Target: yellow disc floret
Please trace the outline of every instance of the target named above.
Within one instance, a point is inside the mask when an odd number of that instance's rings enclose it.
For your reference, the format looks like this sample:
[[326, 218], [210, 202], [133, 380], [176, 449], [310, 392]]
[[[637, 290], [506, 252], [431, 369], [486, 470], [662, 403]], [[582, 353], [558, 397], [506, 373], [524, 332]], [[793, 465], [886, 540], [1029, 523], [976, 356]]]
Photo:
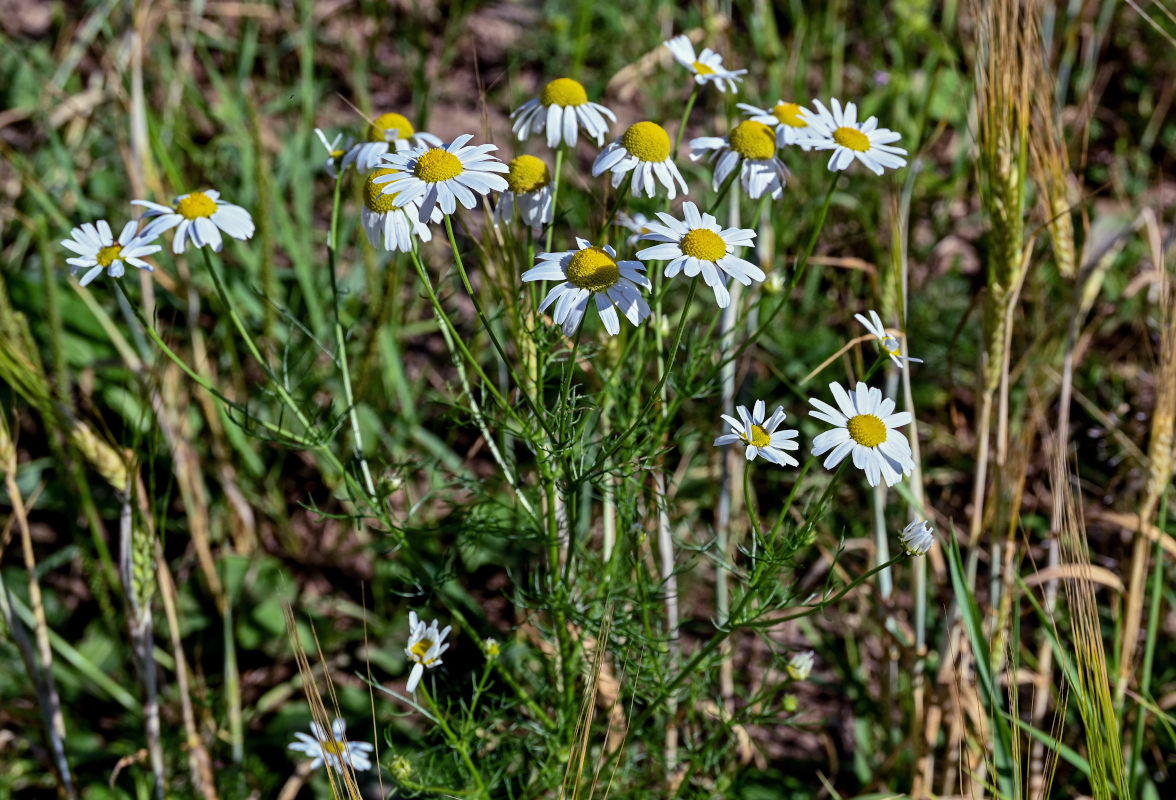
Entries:
[[106, 268], [121, 257], [122, 246], [117, 243], [100, 248], [95, 257], [99, 266]]
[[425, 637], [413, 645], [411, 649], [412, 654], [416, 661], [423, 664], [427, 664], [426, 657], [429, 651], [433, 646], [434, 642], [430, 639]]
[[836, 129], [833, 133], [833, 139], [840, 145], [852, 150], [859, 152], [864, 152], [870, 150], [870, 142], [868, 137], [858, 129], [851, 127], [844, 126]]
[[594, 292], [603, 291], [615, 285], [620, 277], [619, 268], [615, 260], [599, 247], [589, 247], [576, 252], [572, 257], [567, 267], [567, 280], [577, 287]]
[[715, 74], [715, 70], [711, 67], [699, 61], [694, 61], [692, 66], [696, 74], [705, 76]]
[[588, 102], [584, 87], [578, 82], [569, 78], [558, 78], [548, 83], [541, 94], [540, 101], [543, 106], [557, 105], [562, 107], [583, 105]]
[[321, 748], [325, 754], [339, 756], [344, 752], [345, 746], [343, 743], [330, 737], [329, 739], [320, 741]]
[[770, 435], [761, 426], [753, 424], [751, 437], [748, 441], [750, 444], [758, 448], [762, 448], [767, 447], [770, 443]]
[[874, 447], [886, 441], [887, 437], [887, 428], [880, 418], [871, 414], [861, 414], [850, 418], [847, 422], [847, 429], [850, 436], [855, 442], [866, 447]]
[[719, 234], [707, 229], [694, 229], [683, 236], [679, 244], [681, 250], [685, 255], [694, 257], [704, 261], [717, 262], [727, 254], [727, 246]]
[[779, 103], [772, 109], [772, 113], [780, 123], [792, 127], [808, 127], [801, 106], [794, 103]]
[[202, 192], [193, 192], [180, 200], [176, 207], [176, 212], [188, 220], [192, 220], [203, 217], [210, 217], [217, 211], [217, 203]]
[[414, 170], [414, 174], [423, 181], [430, 183], [442, 182], [453, 178], [461, 174], [464, 170], [464, 166], [458, 157], [442, 148], [435, 147], [430, 149], [418, 158]]
[[776, 138], [772, 129], [762, 123], [751, 120], [744, 120], [729, 135], [730, 147], [745, 158], [755, 160], [767, 160], [774, 157], [776, 150]]
[[385, 113], [374, 119], [367, 129], [366, 140], [374, 142], [382, 142], [399, 139], [408, 139], [415, 135], [415, 131], [412, 125], [404, 116], [394, 113]]
[[364, 199], [366, 207], [370, 210], [377, 213], [385, 213], [401, 207], [395, 202], [396, 193], [382, 194], [385, 184], [375, 184], [375, 178], [383, 176], [397, 174], [396, 170], [388, 168], [382, 168], [371, 173], [366, 180], [364, 188]]
[[533, 192], [543, 188], [549, 184], [551, 176], [547, 166], [541, 159], [530, 155], [521, 155], [511, 160], [508, 165], [509, 171], [506, 178], [510, 191], [516, 194], [524, 194]]
[[670, 157], [671, 143], [668, 134], [662, 126], [652, 122], [644, 121], [636, 123], [628, 128], [621, 138], [621, 143], [629, 153], [646, 162], [661, 162], [666, 160]]

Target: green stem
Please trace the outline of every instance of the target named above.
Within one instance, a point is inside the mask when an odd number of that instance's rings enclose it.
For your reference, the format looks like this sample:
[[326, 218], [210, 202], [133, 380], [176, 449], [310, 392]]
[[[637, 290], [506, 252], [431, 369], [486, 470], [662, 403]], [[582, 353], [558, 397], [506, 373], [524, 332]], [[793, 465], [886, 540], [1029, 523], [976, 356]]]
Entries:
[[560, 449], [566, 446], [565, 438], [570, 412], [569, 404], [570, 400], [570, 383], [576, 360], [583, 329], [583, 323], [577, 329], [568, 360], [565, 365], [561, 389], [559, 397], [559, 415], [557, 423], [560, 438], [556, 445]]
[[[671, 158], [676, 158], [690, 114], [700, 91], [700, 86], [695, 83], [684, 110], [675, 138], [673, 149], [671, 152]], [[668, 211], [671, 200], [667, 198], [665, 209]]]
[[556, 152], [556, 160], [553, 180], [552, 193], [552, 221], [549, 225], [546, 236], [545, 245], [545, 252], [551, 252], [552, 248], [553, 235], [556, 216], [556, 205], [558, 200], [562, 169], [564, 157], [565, 145], [561, 142]]
[[[1164, 574], [1164, 563], [1162, 547], [1162, 537], [1168, 535], [1164, 532], [1167, 519], [1167, 491], [1161, 495], [1158, 523], [1159, 532], [1153, 550], [1148, 622], [1145, 641], [1145, 649], [1142, 663], [1139, 693], [1145, 699], [1150, 699], [1150, 687], [1161, 611], [1162, 589]], [[1138, 784], [1147, 709], [1145, 703], [1139, 703], [1131, 747], [1130, 766], [1127, 775], [1132, 787], [1131, 797], [1140, 797]]]
[[425, 699], [433, 715], [434, 720], [441, 729], [444, 736], [448, 743], [459, 755], [476, 784], [479, 796], [487, 797], [487, 789], [480, 773], [470, 756], [464, 741], [451, 728], [431, 694], [423, 685], [418, 689]]

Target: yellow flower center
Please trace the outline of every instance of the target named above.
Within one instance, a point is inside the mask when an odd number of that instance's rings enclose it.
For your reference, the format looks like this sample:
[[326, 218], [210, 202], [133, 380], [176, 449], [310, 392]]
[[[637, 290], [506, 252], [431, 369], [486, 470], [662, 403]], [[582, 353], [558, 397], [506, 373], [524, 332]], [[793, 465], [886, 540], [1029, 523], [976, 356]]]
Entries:
[[770, 443], [770, 436], [761, 426], [753, 424], [751, 438], [748, 440], [750, 444], [758, 448], [767, 447]]
[[571, 259], [567, 268], [567, 280], [576, 286], [594, 292], [603, 291], [615, 285], [620, 277], [619, 268], [615, 260], [599, 247], [590, 247], [578, 251]]
[[833, 139], [840, 145], [852, 150], [860, 152], [864, 152], [870, 150], [870, 142], [867, 136], [856, 128], [842, 126], [836, 129], [833, 133]]
[[772, 108], [772, 113], [780, 123], [792, 127], [808, 127], [807, 123], [804, 118], [802, 108], [798, 104], [792, 103], [781, 103]]
[[882, 344], [884, 350], [891, 355], [897, 356], [901, 355], [901, 346], [899, 341], [894, 337], [888, 336], [883, 339]]
[[337, 160], [341, 158], [345, 155], [345, 151], [341, 149], [332, 149], [329, 154], [329, 157], [333, 160]]
[[850, 436], [855, 442], [866, 447], [874, 447], [886, 441], [887, 437], [887, 428], [880, 418], [871, 414], [862, 414], [850, 418], [847, 423], [847, 429]]
[[744, 120], [730, 133], [729, 140], [732, 149], [745, 158], [753, 160], [767, 160], [774, 157], [776, 149], [776, 138], [772, 129], [762, 123], [751, 120]]
[[122, 248], [120, 244], [116, 243], [112, 245], [103, 247], [98, 250], [96, 257], [99, 266], [104, 268], [108, 267], [116, 260], [120, 258]]
[[671, 143], [668, 134], [662, 126], [652, 122], [644, 121], [636, 123], [628, 128], [621, 138], [621, 143], [629, 153], [646, 162], [661, 162], [667, 160], [670, 155]]
[[539, 158], [529, 155], [521, 155], [509, 161], [509, 172], [506, 178], [510, 191], [516, 194], [524, 194], [534, 192], [548, 185], [550, 181], [550, 175], [547, 165]]
[[345, 752], [346, 748], [345, 744], [333, 738], [331, 738], [324, 741], [320, 741], [321, 748], [325, 754], [339, 756]]
[[411, 651], [416, 660], [421, 663], [429, 663], [425, 661], [426, 655], [435, 642], [426, 637], [422, 639], [412, 646]]
[[696, 229], [690, 231], [681, 238], [680, 247], [684, 254], [704, 261], [717, 262], [727, 254], [727, 247], [720, 235], [708, 229]]
[[461, 174], [464, 170], [464, 166], [458, 157], [442, 148], [433, 147], [417, 159], [414, 170], [414, 174], [423, 181], [430, 183], [442, 182], [453, 178]]
[[415, 135], [415, 131], [412, 125], [404, 116], [394, 113], [385, 113], [376, 118], [369, 126], [366, 133], [366, 140], [373, 142], [383, 142], [398, 139], [408, 139]]
[[193, 192], [179, 201], [176, 208], [176, 212], [188, 220], [192, 220], [203, 217], [209, 217], [217, 211], [217, 203], [202, 192]]
[[396, 170], [389, 168], [382, 168], [371, 173], [365, 181], [364, 192], [364, 199], [366, 207], [370, 210], [377, 213], [385, 213], [401, 207], [394, 202], [398, 193], [382, 194], [385, 184], [375, 184], [374, 179], [381, 176], [396, 174]]
[[711, 75], [715, 73], [715, 70], [709, 66], [699, 61], [695, 61], [692, 65], [697, 75]]
[[578, 82], [569, 78], [559, 78], [547, 83], [541, 95], [540, 100], [543, 106], [557, 105], [562, 107], [583, 105], [588, 102], [584, 87]]

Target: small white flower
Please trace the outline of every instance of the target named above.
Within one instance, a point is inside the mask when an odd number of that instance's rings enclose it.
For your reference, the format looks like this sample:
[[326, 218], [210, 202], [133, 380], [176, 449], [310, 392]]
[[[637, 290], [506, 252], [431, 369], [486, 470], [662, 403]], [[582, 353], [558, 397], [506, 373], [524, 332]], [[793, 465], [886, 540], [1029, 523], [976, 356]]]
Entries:
[[609, 125], [605, 118], [615, 122], [616, 116], [605, 106], [588, 101], [584, 87], [578, 82], [569, 78], [559, 78], [547, 83], [539, 98], [530, 100], [512, 112], [511, 116], [514, 121], [512, 130], [521, 142], [530, 135], [546, 131], [547, 146], [555, 150], [560, 144], [577, 145], [578, 130], [582, 128], [600, 147], [608, 133]]
[[790, 659], [786, 668], [788, 674], [793, 680], [802, 681], [808, 678], [815, 663], [815, 653], [810, 650], [794, 654]]
[[313, 736], [300, 732], [295, 732], [296, 741], [290, 744], [287, 748], [301, 753], [312, 759], [310, 769], [316, 769], [325, 762], [338, 772], [342, 772], [344, 762], [356, 771], [366, 771], [372, 767], [368, 754], [374, 750], [374, 745], [367, 742], [347, 742], [345, 736], [346, 725], [342, 719], [336, 717], [330, 731], [323, 730], [316, 722], [311, 721], [310, 726]]
[[869, 309], [870, 320], [860, 314], [854, 314], [855, 318], [879, 341], [896, 366], [901, 369], [904, 361], [918, 363], [923, 363], [922, 359], [901, 355], [901, 345], [900, 340], [887, 332], [877, 312]]
[[725, 93], [728, 89], [734, 94], [738, 89], [737, 83], [747, 73], [747, 69], [733, 70], [725, 69], [722, 64], [722, 56], [708, 48], [704, 49], [696, 56], [694, 48], [687, 35], [680, 35], [663, 43], [669, 49], [676, 61], [694, 75], [695, 82], [701, 86], [712, 82], [721, 91]]
[[540, 313], [555, 303], [552, 317], [555, 323], [562, 325], [565, 335], [571, 336], [579, 327], [586, 312], [588, 300], [594, 296], [599, 315], [608, 333], [615, 336], [621, 331], [617, 309], [634, 325], [640, 324], [650, 313], [650, 307], [637, 288], [652, 289], [651, 283], [643, 273], [644, 267], [639, 261], [616, 260], [616, 251], [611, 246], [593, 247], [587, 240], [576, 238], [578, 250], [539, 254], [537, 265], [522, 275], [522, 281], [563, 281], [551, 289], [539, 307]]
[[615, 188], [619, 187], [627, 173], [634, 172], [630, 192], [634, 196], [644, 193], [649, 197], [653, 197], [657, 191], [655, 182], [660, 182], [667, 190], [667, 196], [672, 200], [677, 194], [679, 185], [684, 194], [687, 190], [687, 184], [671, 158], [671, 139], [663, 127], [650, 121], [642, 121], [630, 126], [620, 138], [607, 146], [598, 156], [593, 165], [592, 174], [595, 178], [607, 170], [612, 172], [611, 184]]
[[779, 100], [770, 109], [766, 109], [743, 103], [736, 105], [750, 119], [775, 129], [777, 148], [795, 145], [806, 151], [811, 149], [808, 139], [809, 132], [806, 111], [803, 107], [795, 103]]
[[650, 232], [649, 224], [650, 220], [645, 214], [638, 212], [630, 214], [622, 210], [617, 212], [615, 220], [616, 225], [629, 231], [631, 235], [626, 240], [627, 247], [633, 247], [639, 242], [643, 234]]
[[346, 170], [353, 162], [361, 175], [379, 166], [381, 157], [391, 151], [398, 151], [421, 146], [441, 146], [442, 142], [437, 136], [424, 132], [417, 133], [410, 122], [404, 116], [394, 113], [385, 113], [372, 120], [366, 131], [365, 140], [356, 143], [347, 152], [342, 161], [341, 169]]
[[907, 554], [913, 556], [921, 556], [927, 554], [934, 543], [933, 528], [926, 520], [914, 520], [906, 526], [900, 535], [900, 542]]
[[855, 159], [880, 176], [886, 168], [895, 169], [906, 165], [906, 150], [889, 144], [902, 138], [899, 133], [883, 128], [879, 128], [877, 118], [872, 116], [863, 122], [857, 122], [857, 111], [854, 102], [847, 103], [843, 109], [838, 99], [832, 98], [832, 112], [818, 100], [813, 100], [817, 110], [806, 114], [810, 129], [809, 144], [817, 150], [834, 150], [827, 165], [830, 171], [840, 171], [846, 169]]
[[396, 173], [383, 175], [375, 179], [377, 184], [385, 184], [383, 192], [399, 195], [401, 204], [421, 198], [419, 217], [421, 222], [427, 222], [438, 206], [445, 215], [454, 213], [458, 201], [469, 210], [477, 204], [476, 195], [486, 195], [493, 191], [505, 191], [508, 187], [507, 180], [497, 173], [508, 172], [508, 166], [489, 153], [498, 148], [491, 144], [467, 146], [467, 142], [474, 137], [470, 134], [463, 134], [447, 145], [418, 147], [382, 156], [383, 166], [390, 167]]
[[438, 621], [434, 619], [428, 627], [419, 619], [414, 611], [409, 611], [410, 635], [405, 651], [407, 658], [414, 663], [405, 689], [410, 693], [414, 693], [426, 667], [434, 668], [442, 663], [441, 656], [450, 646], [442, 643], [451, 630], [451, 625], [438, 631]]
[[345, 156], [350, 146], [350, 141], [344, 142], [344, 133], [338, 133], [333, 139], [329, 140], [321, 129], [315, 127], [314, 132], [327, 153], [327, 157], [323, 165], [324, 170], [333, 180], [338, 177], [342, 160]]
[[834, 381], [829, 387], [836, 400], [840, 410], [814, 398], [808, 400], [815, 409], [809, 414], [837, 427], [814, 437], [812, 452], [815, 457], [831, 450], [823, 463], [826, 468], [833, 468], [852, 452], [854, 466], [865, 472], [869, 484], [876, 487], [883, 478], [887, 486], [893, 486], [913, 471], [914, 465], [909, 441], [893, 429], [912, 422], [911, 412], [894, 413], [895, 403], [890, 399], [884, 399], [880, 390], [859, 382], [854, 393], [849, 393]]
[[748, 461], [754, 460], [757, 455], [772, 463], [782, 466], [798, 466], [798, 461], [783, 451], [799, 449], [799, 444], [795, 439], [800, 433], [796, 430], [776, 430], [787, 416], [781, 407], [777, 407], [770, 419], [765, 420], [766, 406], [763, 400], [757, 400], [750, 415], [746, 406], [739, 405], [736, 410], [740, 419], [725, 414], [721, 417], [730, 425], [732, 433], [722, 435], [715, 439], [714, 446], [720, 446], [742, 442], [746, 445], [745, 456]]
[[125, 273], [125, 263], [150, 272], [154, 267], [141, 258], [156, 253], [162, 248], [153, 242], [159, 235], [148, 228], [139, 234], [137, 221], [127, 222], [116, 241], [107, 220], [100, 220], [95, 223], [85, 223], [71, 231], [71, 239], [63, 240], [60, 244], [77, 255], [65, 260], [71, 267], [71, 276], [86, 270], [79, 283], [85, 287], [106, 269], [109, 276], [119, 278]]
[[691, 140], [691, 160], [697, 161], [705, 158], [714, 165], [713, 188], [716, 192], [735, 168], [740, 167], [740, 183], [745, 194], [752, 199], [759, 199], [766, 191], [775, 200], [782, 196], [789, 170], [777, 156], [776, 134], [765, 124], [749, 119], [741, 122], [725, 137], [701, 137]]
[[550, 172], [545, 162], [531, 155], [521, 155], [508, 162], [509, 171], [506, 178], [509, 189], [500, 195], [494, 210], [495, 224], [512, 220], [516, 206], [523, 222], [537, 231], [554, 219], [553, 190]]
[[[374, 182], [377, 177], [394, 173], [389, 169], [378, 169], [369, 174], [364, 184], [364, 206], [361, 212], [362, 225], [372, 246], [390, 251], [410, 252], [413, 248], [413, 237], [425, 241], [431, 241], [431, 232], [428, 225], [419, 220], [419, 207], [415, 200], [401, 204], [398, 194], [384, 194], [382, 188]], [[432, 222], [442, 222], [442, 215], [439, 209], [435, 209], [432, 218]]]
[[730, 295], [727, 289], [724, 273], [746, 286], [755, 281], [763, 281], [766, 275], [759, 267], [734, 255], [735, 248], [750, 246], [756, 235], [754, 230], [731, 228], [723, 230], [713, 215], [700, 213], [694, 202], [688, 201], [683, 204], [684, 222], [662, 212], [657, 213], [663, 224], [648, 223], [649, 232], [640, 238], [663, 243], [638, 251], [637, 258], [644, 260], [668, 260], [664, 276], [672, 278], [682, 271], [688, 278], [701, 274], [705, 282], [714, 292], [718, 306], [723, 309], [730, 304]]
[[155, 236], [176, 227], [172, 249], [175, 254], [183, 253], [189, 240], [197, 247], [209, 245], [218, 253], [223, 247], [222, 231], [235, 239], [244, 240], [251, 238], [254, 232], [254, 224], [248, 211], [241, 207], [221, 201], [219, 192], [211, 190], [194, 192], [176, 197], [171, 206], [140, 200], [133, 200], [131, 204], [142, 206], [147, 209], [144, 217], [154, 217], [143, 233]]

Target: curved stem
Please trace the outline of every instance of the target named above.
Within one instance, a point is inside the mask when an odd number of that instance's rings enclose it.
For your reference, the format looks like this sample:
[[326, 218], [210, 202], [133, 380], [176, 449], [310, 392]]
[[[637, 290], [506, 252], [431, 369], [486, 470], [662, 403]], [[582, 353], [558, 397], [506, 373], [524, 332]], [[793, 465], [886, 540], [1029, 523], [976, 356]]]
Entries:
[[565, 146], [561, 141], [556, 153], [556, 159], [552, 191], [552, 221], [549, 225], [546, 235], [545, 246], [545, 252], [551, 252], [554, 227], [556, 216], [556, 205], [558, 200]]

